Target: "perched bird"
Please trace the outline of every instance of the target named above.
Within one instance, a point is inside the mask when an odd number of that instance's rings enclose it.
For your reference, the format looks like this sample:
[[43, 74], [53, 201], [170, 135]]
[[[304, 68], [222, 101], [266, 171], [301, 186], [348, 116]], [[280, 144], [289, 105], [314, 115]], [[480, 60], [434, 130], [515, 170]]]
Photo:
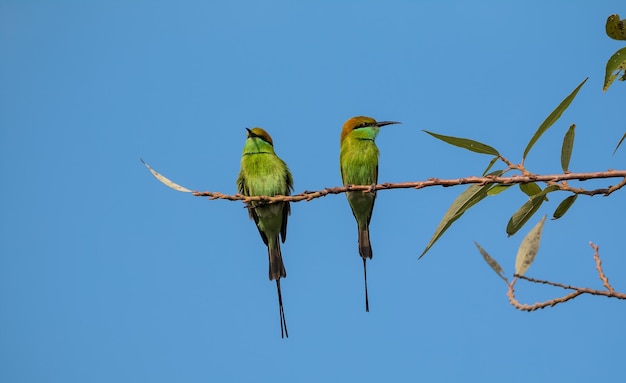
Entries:
[[[242, 155], [240, 171], [237, 180], [238, 192], [246, 196], [264, 196], [289, 195], [293, 187], [293, 178], [286, 164], [275, 154], [272, 139], [265, 130], [257, 127], [247, 130], [247, 137]], [[276, 280], [281, 324], [281, 337], [288, 337], [288, 334], [281, 295], [280, 278], [287, 277], [281, 253], [279, 235], [284, 243], [286, 236], [287, 222], [290, 211], [289, 202], [264, 203], [250, 202], [247, 206], [250, 217], [255, 223], [263, 241], [268, 248], [269, 266], [269, 280]]]
[[371, 191], [350, 191], [345, 193], [357, 222], [359, 251], [363, 261], [365, 289], [365, 297], [366, 311], [369, 312], [369, 306], [367, 288], [366, 260], [373, 257], [369, 234], [369, 226], [376, 196], [376, 192], [373, 186], [377, 184], [378, 178], [378, 161], [379, 151], [374, 141], [381, 126], [396, 124], [400, 122], [386, 121], [379, 122], [369, 117], [360, 116], [351, 118], [344, 123], [340, 138], [340, 166], [343, 185], [372, 185]]

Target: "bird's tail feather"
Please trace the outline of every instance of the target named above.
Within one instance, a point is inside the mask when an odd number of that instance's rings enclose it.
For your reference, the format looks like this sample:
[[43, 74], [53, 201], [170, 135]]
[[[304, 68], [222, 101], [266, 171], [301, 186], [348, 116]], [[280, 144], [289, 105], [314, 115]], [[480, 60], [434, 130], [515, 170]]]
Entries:
[[359, 228], [358, 237], [359, 248], [359, 252], [363, 260], [364, 276], [365, 294], [365, 298], [366, 312], [369, 312], [368, 290], [367, 285], [367, 280], [366, 261], [368, 258], [371, 259], [373, 255], [369, 235], [369, 227]]
[[366, 312], [369, 312], [368, 290], [367, 285], [367, 281], [366, 262], [366, 258], [363, 258], [364, 277], [365, 293], [365, 300]]
[[282, 297], [280, 285], [280, 279], [276, 279], [278, 298], [279, 306], [279, 310], [281, 329], [281, 338], [285, 338], [286, 336], [288, 339], [288, 332], [286, 322], [283, 305], [282, 301]]
[[277, 280], [280, 278], [286, 278], [286, 270], [283, 261], [280, 247], [280, 243], [277, 236], [273, 241], [270, 241], [268, 245], [269, 267], [269, 280]]
[[368, 258], [371, 259], [373, 255], [370, 240], [369, 231], [369, 227], [359, 228], [358, 235], [359, 252], [362, 258], [364, 259]]
[[280, 284], [280, 278], [286, 278], [286, 272], [283, 261], [278, 237], [268, 243], [269, 269], [269, 280], [276, 280], [278, 298], [281, 329], [281, 338], [288, 337], [288, 333], [284, 311], [282, 300], [282, 296]]

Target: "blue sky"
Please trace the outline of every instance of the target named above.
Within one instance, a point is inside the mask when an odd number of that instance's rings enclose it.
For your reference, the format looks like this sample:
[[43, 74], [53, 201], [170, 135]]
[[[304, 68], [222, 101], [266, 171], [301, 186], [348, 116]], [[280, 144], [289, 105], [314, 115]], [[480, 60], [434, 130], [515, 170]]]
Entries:
[[[356, 225], [343, 195], [293, 204], [287, 240], [282, 248], [289, 277], [281, 283], [290, 339], [281, 339], [274, 283], [267, 280], [267, 251], [241, 203], [208, 200], [170, 190], [157, 182], [139, 162], [140, 156], [166, 176], [192, 189], [234, 193], [246, 127], [262, 126], [273, 136], [276, 150], [293, 171], [296, 193], [341, 185], [338, 166], [339, 134], [344, 120], [358, 114], [403, 122], [380, 130], [380, 182], [418, 181], [431, 177], [454, 178], [480, 174], [490, 158], [448, 146], [421, 132], [425, 130], [484, 141], [516, 163], [539, 123], [586, 77], [590, 78], [568, 111], [532, 150], [525, 164], [536, 173], [560, 173], [560, 143], [570, 123], [578, 124], [571, 171], [623, 169], [625, 148], [611, 155], [624, 130], [623, 111], [626, 88], [622, 82], [601, 93], [605, 61], [623, 45], [605, 36], [604, 23], [610, 13], [626, 13], [616, 2], [559, 1], [555, 2], [414, 2], [410, 1], [316, 2], [309, 1], [155, 2], [9, 1], [0, 1], [0, 169], [3, 180], [0, 226], [0, 380], [4, 382], [179, 382], [457, 381], [621, 381], [625, 375], [626, 305], [618, 300], [584, 296], [563, 305], [531, 313], [515, 311], [506, 300], [506, 286], [483, 262], [472, 241], [478, 241], [511, 275], [518, 245], [530, 226], [508, 239], [505, 232], [507, 220], [527, 198], [516, 188], [483, 202], [458, 221], [422, 260], [416, 261], [451, 202], [464, 187], [380, 191], [370, 229], [374, 258], [368, 268], [371, 313], [364, 313], [361, 263], [356, 244]], [[600, 289], [588, 241], [599, 243], [607, 276], [617, 290], [626, 291], [622, 240], [624, 191], [608, 197], [581, 197], [562, 220], [546, 222], [540, 253], [526, 275]], [[529, 304], [560, 295], [561, 291], [518, 283], [519, 299]], [[551, 213], [565, 194], [553, 195], [530, 224]], [[580, 183], [585, 188], [608, 186], [608, 180]]]

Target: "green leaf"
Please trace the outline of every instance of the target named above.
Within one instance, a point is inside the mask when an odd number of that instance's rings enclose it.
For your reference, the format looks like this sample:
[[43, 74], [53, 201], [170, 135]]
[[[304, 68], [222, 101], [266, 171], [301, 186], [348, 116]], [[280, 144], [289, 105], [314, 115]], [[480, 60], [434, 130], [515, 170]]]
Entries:
[[557, 107], [544, 121], [539, 127], [529, 142], [524, 152], [523, 156], [523, 160], [526, 158], [528, 153], [539, 138], [559, 119], [562, 114], [569, 106], [577, 94], [580, 89], [584, 84], [587, 80], [587, 78], [581, 82]]
[[514, 185], [512, 184], [497, 184], [488, 190], [488, 196], [493, 196], [498, 194], [505, 190], [506, 190], [512, 186]]
[[423, 257], [426, 253], [443, 234], [456, 220], [460, 218], [467, 209], [487, 196], [487, 191], [491, 185], [470, 185], [465, 191], [458, 196], [449, 208], [440, 222], [429, 242], [419, 258]]
[[606, 26], [605, 27], [607, 35], [611, 38], [617, 40], [626, 40], [626, 20], [620, 20], [619, 14], [613, 14], [607, 18]]
[[614, 155], [626, 137], [626, 133], [624, 133], [624, 134], [621, 138], [616, 147], [613, 153], [613, 155]]
[[499, 158], [499, 156], [495, 156], [490, 162], [485, 170], [482, 174], [484, 177], [487, 173], [493, 166]]
[[540, 187], [534, 182], [531, 182], [527, 183], [522, 183], [518, 185], [522, 192], [523, 192], [530, 197], [532, 197], [542, 191], [541, 187]]
[[510, 219], [507, 225], [506, 231], [509, 236], [514, 235], [536, 212], [544, 201], [546, 195], [551, 192], [559, 189], [558, 185], [552, 185], [547, 187], [539, 193], [530, 198], [530, 200], [523, 204], [513, 215]]
[[622, 81], [626, 80], [626, 47], [617, 51], [608, 61], [606, 67], [605, 78], [604, 82], [603, 91], [606, 91], [617, 77], [622, 76], [618, 79]]
[[170, 180], [159, 173], [153, 169], [142, 159], [140, 159], [141, 161], [152, 174], [158, 180], [165, 185], [177, 191], [184, 192], [190, 192], [192, 191], [175, 183]]
[[555, 220], [561, 218], [569, 209], [573, 204], [577, 198], [578, 194], [574, 194], [567, 197], [559, 204], [557, 208], [553, 214], [553, 219]]
[[492, 147], [473, 140], [468, 139], [442, 135], [431, 132], [425, 130], [423, 131], [434, 137], [452, 145], [466, 149], [477, 153], [494, 155], [499, 157], [499, 152]]
[[510, 236], [514, 235], [534, 214], [539, 208], [543, 202], [543, 198], [532, 198], [524, 204], [510, 219], [507, 225], [506, 232]]
[[545, 215], [531, 230], [522, 241], [517, 253], [515, 267], [515, 275], [523, 275], [528, 269], [534, 260], [539, 248], [543, 228], [546, 217]]
[[504, 280], [508, 285], [508, 281], [505, 275], [503, 270], [496, 260], [491, 257], [477, 242], [474, 242], [479, 251], [487, 263], [498, 276]]
[[[455, 199], [443, 217], [426, 247], [418, 258], [423, 257], [428, 251], [450, 226], [466, 212], [471, 207], [486, 197], [490, 188], [494, 186], [493, 184], [482, 185], [475, 184], [471, 185]], [[503, 173], [502, 169], [491, 173], [488, 175], [499, 176]]]
[[563, 141], [561, 153], [561, 162], [562, 168], [565, 173], [569, 173], [569, 165], [573, 148], [574, 141], [575, 135], [575, 129], [576, 125], [572, 124], [566, 133]]

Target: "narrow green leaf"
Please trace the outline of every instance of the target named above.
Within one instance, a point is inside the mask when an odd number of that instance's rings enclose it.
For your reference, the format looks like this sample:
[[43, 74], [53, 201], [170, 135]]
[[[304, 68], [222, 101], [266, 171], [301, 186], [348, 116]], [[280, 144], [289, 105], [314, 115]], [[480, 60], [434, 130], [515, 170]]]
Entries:
[[497, 184], [488, 190], [488, 196], [494, 196], [498, 194], [499, 194], [505, 190], [509, 189], [513, 184]]
[[523, 160], [526, 158], [528, 153], [539, 138], [559, 119], [562, 114], [569, 106], [577, 94], [580, 89], [584, 84], [587, 80], [587, 78], [581, 82], [557, 107], [544, 121], [539, 127], [529, 142], [524, 152], [523, 156]]
[[569, 165], [573, 149], [575, 134], [575, 129], [576, 125], [572, 124], [566, 133], [563, 141], [561, 153], [561, 162], [562, 168], [565, 173], [569, 173]]
[[624, 134], [621, 138], [616, 147], [613, 153], [613, 155], [614, 155], [626, 137], [626, 133], [624, 133]]
[[443, 234], [456, 220], [462, 216], [465, 211], [471, 206], [487, 196], [486, 192], [491, 185], [470, 185], [467, 189], [456, 198], [443, 217], [426, 247], [419, 257], [419, 258], [423, 257], [426, 253]]
[[519, 184], [519, 186], [520, 190], [530, 197], [532, 197], [542, 191], [541, 187], [539, 186], [534, 182], [530, 182], [528, 183], [523, 183]]
[[626, 40], [626, 20], [620, 20], [619, 14], [613, 14], [607, 18], [606, 26], [605, 27], [607, 35], [611, 38], [617, 40]]
[[574, 194], [567, 197], [559, 204], [557, 208], [553, 214], [553, 219], [555, 220], [561, 218], [569, 209], [573, 204], [577, 198], [578, 194]]
[[[444, 215], [429, 242], [419, 257], [420, 258], [424, 256], [428, 251], [450, 226], [466, 212], [471, 207], [486, 197], [490, 188], [494, 186], [493, 184], [484, 185], [472, 184], [455, 199]], [[490, 175], [499, 176], [504, 172], [501, 170], [490, 173]]]
[[539, 208], [543, 202], [543, 198], [531, 198], [530, 200], [523, 204], [521, 208], [513, 214], [509, 221], [507, 225], [506, 231], [509, 236], [514, 235], [536, 212]]
[[155, 178], [165, 185], [177, 191], [184, 192], [190, 192], [192, 191], [188, 189], [173, 182], [159, 173], [153, 169], [142, 159], [140, 159], [141, 161], [152, 174]]
[[551, 192], [559, 189], [558, 185], [553, 185], [547, 187], [539, 193], [530, 198], [530, 200], [523, 204], [513, 215], [510, 219], [507, 225], [506, 231], [509, 236], [514, 235], [536, 212], [544, 201], [546, 195]]
[[477, 242], [473, 242], [487, 263], [498, 276], [508, 283], [508, 280], [504, 274], [503, 270], [496, 260], [491, 257]]
[[619, 50], [607, 61], [605, 77], [603, 91], [605, 91], [610, 87], [614, 80], [620, 76], [620, 80], [624, 81], [626, 77], [626, 47]]
[[516, 258], [515, 269], [515, 273], [518, 275], [523, 275], [528, 269], [534, 260], [539, 248], [543, 228], [546, 217], [545, 215], [531, 230], [521, 242]]
[[495, 156], [490, 162], [485, 170], [482, 174], [483, 176], [487, 174], [489, 171], [497, 161], [499, 158], [499, 156]]
[[423, 131], [434, 137], [452, 145], [466, 149], [477, 153], [494, 155], [499, 157], [499, 152], [492, 147], [473, 140], [468, 139], [442, 135], [431, 132], [425, 130]]

